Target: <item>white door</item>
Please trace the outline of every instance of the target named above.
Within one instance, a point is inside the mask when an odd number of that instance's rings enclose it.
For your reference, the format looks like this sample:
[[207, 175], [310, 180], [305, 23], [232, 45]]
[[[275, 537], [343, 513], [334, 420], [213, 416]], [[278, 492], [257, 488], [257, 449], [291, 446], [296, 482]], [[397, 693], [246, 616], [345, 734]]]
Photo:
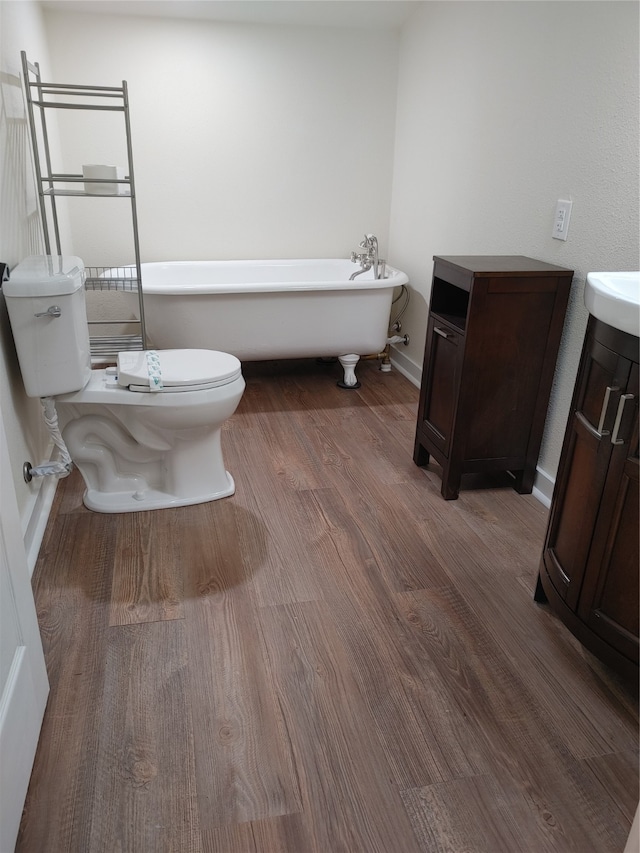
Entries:
[[0, 851], [14, 851], [15, 844], [45, 708], [49, 687], [24, 547], [3, 422], [0, 413]]

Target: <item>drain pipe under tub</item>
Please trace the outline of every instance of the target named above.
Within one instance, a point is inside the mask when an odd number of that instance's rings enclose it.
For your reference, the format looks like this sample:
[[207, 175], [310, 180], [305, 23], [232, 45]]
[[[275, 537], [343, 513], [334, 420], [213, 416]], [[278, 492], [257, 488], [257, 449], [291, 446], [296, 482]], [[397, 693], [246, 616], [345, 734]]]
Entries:
[[410, 293], [407, 287], [403, 284], [400, 292], [397, 297], [393, 300], [392, 306], [404, 296], [405, 300], [403, 305], [390, 326], [389, 333], [396, 333], [387, 338], [386, 345], [383, 351], [380, 355], [382, 362], [379, 369], [383, 372], [391, 372], [390, 349], [390, 345], [402, 342], [405, 346], [409, 345], [410, 339], [408, 334], [402, 335], [398, 334], [402, 329], [401, 319], [407, 308], [410, 300]]
[[383, 372], [391, 372], [390, 349], [390, 345], [398, 343], [402, 343], [406, 346], [409, 345], [410, 339], [408, 334], [403, 335], [394, 335], [388, 338], [384, 349], [380, 352], [361, 356], [361, 360], [371, 360], [376, 359], [381, 360], [380, 369]]
[[383, 359], [379, 369], [384, 372], [391, 372], [390, 347], [393, 344], [402, 343], [407, 347], [411, 341], [408, 334], [403, 335], [394, 335], [388, 338], [383, 354]]

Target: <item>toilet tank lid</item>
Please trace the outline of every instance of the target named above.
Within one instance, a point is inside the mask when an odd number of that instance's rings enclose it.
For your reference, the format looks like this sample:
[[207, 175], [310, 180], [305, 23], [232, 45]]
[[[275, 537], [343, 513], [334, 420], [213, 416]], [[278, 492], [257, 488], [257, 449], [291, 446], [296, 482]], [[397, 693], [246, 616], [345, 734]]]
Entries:
[[5, 296], [22, 297], [53, 296], [71, 294], [84, 286], [85, 274], [83, 261], [76, 256], [39, 255], [27, 257], [22, 261], [11, 271], [9, 280], [2, 285], [2, 289]]

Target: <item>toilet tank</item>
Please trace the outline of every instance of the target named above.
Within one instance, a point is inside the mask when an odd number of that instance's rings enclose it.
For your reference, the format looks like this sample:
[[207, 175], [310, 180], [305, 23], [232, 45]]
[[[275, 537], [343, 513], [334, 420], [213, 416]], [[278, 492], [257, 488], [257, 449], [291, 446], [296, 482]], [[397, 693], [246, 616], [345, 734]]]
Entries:
[[79, 390], [85, 386], [91, 376], [91, 361], [84, 288], [85, 272], [82, 260], [74, 256], [58, 256], [45, 255], [28, 257], [12, 270], [9, 280], [2, 285], [26, 393], [31, 397], [52, 396]]

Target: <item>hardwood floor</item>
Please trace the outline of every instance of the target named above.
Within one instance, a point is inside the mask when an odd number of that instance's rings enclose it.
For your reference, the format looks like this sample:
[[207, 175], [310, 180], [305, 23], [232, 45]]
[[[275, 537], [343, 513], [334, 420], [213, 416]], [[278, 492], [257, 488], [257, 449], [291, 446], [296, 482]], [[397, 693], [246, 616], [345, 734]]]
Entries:
[[547, 512], [532, 496], [520, 496], [501, 480], [472, 491], [466, 479], [458, 502], [443, 501], [438, 468], [418, 469], [412, 461], [418, 391], [398, 373], [382, 374], [374, 361], [360, 363], [360, 390], [338, 390], [339, 367], [304, 361], [244, 365], [248, 390], [223, 434], [224, 459], [238, 486], [234, 497], [189, 508], [118, 515], [92, 514], [81, 505], [82, 483], [76, 472], [60, 484], [33, 581], [52, 688], [17, 846], [19, 853], [404, 853], [547, 853], [619, 853], [624, 847], [638, 799], [638, 716], [634, 693], [576, 642], [549, 609], [532, 601]]

